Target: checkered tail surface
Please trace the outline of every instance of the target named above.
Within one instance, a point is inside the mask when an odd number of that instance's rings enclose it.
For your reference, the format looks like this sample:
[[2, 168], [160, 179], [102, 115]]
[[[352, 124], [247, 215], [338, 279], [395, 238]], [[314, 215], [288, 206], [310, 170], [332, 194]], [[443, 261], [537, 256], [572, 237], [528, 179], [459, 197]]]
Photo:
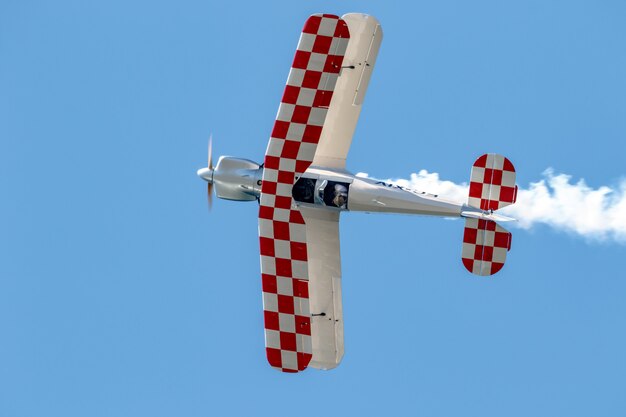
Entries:
[[271, 366], [285, 372], [296, 372], [304, 370], [312, 358], [311, 333], [309, 303], [306, 228], [302, 215], [292, 200], [292, 187], [300, 175], [305, 172], [313, 160], [349, 39], [348, 27], [344, 21], [335, 15], [319, 14], [309, 17], [303, 28], [265, 156], [260, 201], [259, 226], [266, 353]]
[[503, 266], [506, 260], [506, 256], [511, 247], [512, 234], [493, 221], [471, 218], [467, 218], [465, 224], [462, 249], [462, 260], [463, 264], [469, 272], [482, 276], [488, 276], [497, 273]]
[[471, 172], [468, 205], [477, 208], [484, 210], [497, 210], [515, 202], [517, 194], [517, 187], [515, 183], [516, 176], [514, 167], [510, 160], [501, 155], [495, 154], [484, 154], [476, 160], [472, 168]]

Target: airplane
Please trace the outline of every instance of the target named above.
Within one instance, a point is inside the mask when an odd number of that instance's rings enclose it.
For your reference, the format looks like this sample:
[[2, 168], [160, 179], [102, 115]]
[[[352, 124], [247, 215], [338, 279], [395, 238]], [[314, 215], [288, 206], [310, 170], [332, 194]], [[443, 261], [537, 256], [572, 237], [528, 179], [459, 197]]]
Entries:
[[209, 139], [208, 166], [197, 171], [197, 175], [208, 183], [209, 206], [214, 188], [217, 197], [229, 200], [259, 202], [259, 231], [266, 354], [270, 366], [285, 372], [299, 372], [306, 368], [331, 369], [339, 365], [344, 353], [339, 232], [340, 214], [346, 212], [383, 212], [465, 218], [461, 256], [463, 265], [471, 273], [482, 276], [492, 275], [502, 269], [511, 246], [511, 233], [495, 222], [514, 220], [493, 212], [514, 203], [517, 195], [514, 166], [509, 159], [497, 154], [483, 154], [472, 164], [468, 202], [452, 202], [435, 195], [368, 178], [355, 176], [345, 169], [346, 159], [383, 36], [381, 25], [375, 17], [352, 12], [341, 17], [329, 14], [313, 14], [305, 22], [262, 165], [247, 159], [221, 156], [214, 168], [212, 161], [212, 145]]

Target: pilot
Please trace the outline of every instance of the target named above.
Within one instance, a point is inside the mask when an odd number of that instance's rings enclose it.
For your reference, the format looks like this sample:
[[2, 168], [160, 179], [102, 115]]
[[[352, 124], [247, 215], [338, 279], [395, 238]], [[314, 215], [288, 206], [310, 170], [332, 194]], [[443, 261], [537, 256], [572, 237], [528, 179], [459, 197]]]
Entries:
[[348, 194], [348, 189], [343, 185], [339, 184], [335, 184], [334, 189], [334, 197], [332, 201], [335, 206], [342, 209], [346, 209], [346, 206]]

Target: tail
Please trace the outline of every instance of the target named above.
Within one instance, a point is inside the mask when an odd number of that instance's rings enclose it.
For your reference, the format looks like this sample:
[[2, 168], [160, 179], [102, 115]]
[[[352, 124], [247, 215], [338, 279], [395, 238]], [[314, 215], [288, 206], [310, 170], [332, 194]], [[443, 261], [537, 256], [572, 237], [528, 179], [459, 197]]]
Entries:
[[493, 211], [515, 203], [517, 195], [517, 187], [515, 183], [515, 169], [512, 163], [505, 157], [497, 154], [485, 154], [478, 158], [473, 165], [471, 173], [468, 203], [468, 209], [465, 213], [466, 220], [464, 232], [462, 252], [462, 261], [467, 270], [475, 275], [488, 276], [497, 273], [503, 266], [506, 260], [506, 256], [511, 247], [512, 234], [494, 221], [508, 218], [492, 214]]

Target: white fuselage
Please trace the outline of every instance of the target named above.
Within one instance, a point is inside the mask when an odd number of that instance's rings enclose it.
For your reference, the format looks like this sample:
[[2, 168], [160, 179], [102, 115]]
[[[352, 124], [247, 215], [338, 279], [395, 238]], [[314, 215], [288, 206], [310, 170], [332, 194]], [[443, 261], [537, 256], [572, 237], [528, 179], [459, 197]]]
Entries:
[[[490, 220], [503, 221], [514, 220], [494, 213], [490, 211], [480, 210], [459, 202], [453, 202], [432, 194], [369, 178], [356, 176], [347, 171], [340, 169], [310, 166], [303, 175], [297, 178], [292, 193], [296, 205], [306, 207], [335, 211], [376, 212], [427, 215], [450, 217], [470, 217]], [[231, 200], [252, 201], [260, 198], [262, 173], [263, 168], [254, 162], [245, 159], [222, 156], [215, 168], [203, 168], [198, 171], [198, 175], [210, 183], [214, 183], [218, 197]]]
[[[294, 186], [294, 198], [298, 205], [315, 206], [321, 206], [331, 210], [370, 212], [431, 215], [451, 217], [459, 217], [465, 206], [461, 203], [449, 202], [434, 195], [398, 186], [373, 179], [356, 176], [346, 171], [314, 167], [309, 167]], [[297, 191], [301, 179], [315, 181], [313, 202], [305, 198], [299, 198]], [[343, 193], [345, 197], [338, 199], [331, 199], [332, 195]]]

